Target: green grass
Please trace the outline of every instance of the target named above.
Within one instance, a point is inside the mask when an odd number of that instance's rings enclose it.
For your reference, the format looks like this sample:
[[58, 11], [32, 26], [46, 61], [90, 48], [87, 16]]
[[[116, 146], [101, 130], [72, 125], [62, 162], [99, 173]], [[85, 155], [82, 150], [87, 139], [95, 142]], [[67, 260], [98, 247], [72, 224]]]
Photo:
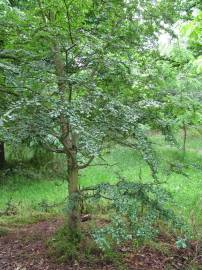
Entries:
[[[201, 175], [202, 171], [202, 142], [200, 133], [188, 133], [187, 150], [185, 157], [177, 148], [165, 144], [161, 136], [157, 134], [151, 138], [154, 143], [157, 153], [157, 157], [159, 165], [159, 179], [166, 182], [165, 187], [171, 191], [176, 202], [176, 211], [179, 216], [183, 218], [194, 226], [202, 226], [202, 179]], [[18, 170], [6, 177], [0, 186], [0, 209], [6, 209], [8, 202], [12, 202], [16, 215], [4, 216], [0, 217], [0, 224], [13, 223], [26, 223], [56, 215], [61, 214], [65, 204], [63, 203], [67, 195], [67, 183], [57, 173], [52, 170], [52, 167], [45, 166], [46, 173], [31, 169], [27, 168], [28, 173], [22, 173]], [[149, 168], [136, 151], [116, 146], [110, 153], [105, 155], [105, 159], [111, 166], [92, 166], [80, 172], [80, 180], [81, 186], [89, 186], [105, 182], [116, 183], [119, 174], [132, 181], [139, 181], [141, 176], [141, 181], [152, 181], [151, 173]], [[169, 173], [169, 162], [182, 164], [182, 161], [188, 165], [183, 170], [187, 176], [176, 173]], [[58, 159], [56, 163], [61, 163], [57, 166], [63, 175], [65, 172], [62, 159]], [[94, 164], [99, 164], [104, 162], [98, 159]], [[179, 134], [179, 144], [183, 144]], [[54, 206], [46, 208], [46, 204]]]
[[[39, 180], [27, 179], [23, 177], [14, 176], [8, 179], [8, 182], [1, 185], [0, 188], [0, 209], [9, 209], [8, 204], [12, 205], [11, 206], [11, 214], [7, 214], [9, 215], [0, 217], [0, 223], [31, 223], [36, 220], [40, 220], [48, 217], [53, 215], [61, 213], [62, 208], [64, 204], [64, 201], [67, 196], [67, 183], [63, 181], [59, 180], [49, 180], [43, 179]], [[12, 211], [14, 211], [14, 215], [12, 215]], [[55, 203], [57, 205], [54, 207]], [[47, 207], [47, 205], [51, 207]]]

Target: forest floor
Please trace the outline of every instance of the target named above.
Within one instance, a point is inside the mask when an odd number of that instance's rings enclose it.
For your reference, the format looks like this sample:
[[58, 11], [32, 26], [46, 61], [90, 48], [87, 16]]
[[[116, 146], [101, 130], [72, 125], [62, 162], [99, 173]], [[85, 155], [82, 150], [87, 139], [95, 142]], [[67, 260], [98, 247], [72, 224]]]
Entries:
[[[161, 244], [158, 249], [151, 246], [144, 246], [135, 251], [130, 250], [130, 247], [123, 247], [118, 251], [123, 258], [123, 263], [122, 268], [101, 261], [100, 264], [92, 265], [86, 264], [80, 265], [76, 262], [72, 265], [61, 263], [57, 263], [55, 259], [48, 254], [47, 247], [47, 241], [56, 230], [63, 223], [61, 219], [53, 219], [55, 220], [44, 221], [29, 225], [25, 225], [22, 227], [10, 229], [6, 235], [0, 237], [0, 269], [3, 270], [88, 270], [117, 270], [121, 269], [126, 270], [175, 270], [202, 269], [202, 248], [195, 242], [190, 243], [189, 248], [183, 249], [177, 249], [173, 240], [173, 239], [167, 236], [160, 236], [158, 240]], [[165, 246], [168, 247], [165, 252]]]

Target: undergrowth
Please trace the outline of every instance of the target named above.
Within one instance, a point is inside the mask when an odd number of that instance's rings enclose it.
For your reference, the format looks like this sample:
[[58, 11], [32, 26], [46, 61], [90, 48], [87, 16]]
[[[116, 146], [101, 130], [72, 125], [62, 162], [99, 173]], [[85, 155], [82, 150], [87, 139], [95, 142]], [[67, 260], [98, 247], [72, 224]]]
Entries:
[[64, 262], [66, 261], [74, 263], [75, 261], [84, 262], [89, 260], [90, 259], [91, 260], [94, 255], [98, 256], [102, 254], [101, 253], [94, 241], [92, 239], [90, 234], [85, 231], [82, 231], [82, 233], [77, 235], [73, 237], [73, 235], [68, 231], [67, 226], [68, 225], [63, 225], [54, 235], [47, 243], [50, 255], [54, 256], [58, 260]]

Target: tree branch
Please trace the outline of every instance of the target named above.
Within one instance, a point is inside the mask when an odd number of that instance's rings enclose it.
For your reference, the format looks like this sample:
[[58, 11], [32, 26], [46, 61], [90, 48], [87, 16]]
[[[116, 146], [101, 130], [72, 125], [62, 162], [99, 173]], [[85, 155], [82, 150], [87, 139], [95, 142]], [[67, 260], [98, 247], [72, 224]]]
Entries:
[[0, 92], [2, 92], [6, 94], [8, 94], [14, 96], [19, 97], [20, 95], [14, 92], [9, 91], [11, 90], [5, 89], [4, 89], [0, 87]]
[[46, 25], [47, 22], [47, 18], [43, 10], [43, 9], [42, 5], [41, 0], [37, 0], [39, 6], [42, 16], [43, 19]]
[[91, 157], [90, 157], [88, 161], [84, 164], [80, 165], [78, 165], [78, 169], [83, 169], [89, 166], [94, 159], [96, 157], [93, 156]]
[[5, 50], [1, 50], [0, 53], [0, 59], [6, 59], [17, 60], [19, 59], [15, 56], [10, 54], [13, 52], [11, 51]]
[[63, 148], [56, 148], [43, 143], [42, 142], [42, 146], [48, 150], [52, 152], [59, 153], [65, 153], [65, 149]]
[[73, 39], [71, 26], [70, 19], [69, 11], [69, 7], [66, 2], [67, 1], [63, 0], [64, 6], [65, 4], [66, 12], [68, 26], [69, 36], [72, 44], [74, 44], [74, 40]]

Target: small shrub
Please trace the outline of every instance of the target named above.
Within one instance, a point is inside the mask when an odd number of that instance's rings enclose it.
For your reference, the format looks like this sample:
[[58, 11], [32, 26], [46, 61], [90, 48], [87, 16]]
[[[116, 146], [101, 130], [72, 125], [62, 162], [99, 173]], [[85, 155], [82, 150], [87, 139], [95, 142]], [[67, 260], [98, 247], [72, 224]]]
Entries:
[[188, 247], [188, 243], [186, 239], [178, 238], [178, 240], [176, 242], [176, 247], [179, 249], [184, 249]]

